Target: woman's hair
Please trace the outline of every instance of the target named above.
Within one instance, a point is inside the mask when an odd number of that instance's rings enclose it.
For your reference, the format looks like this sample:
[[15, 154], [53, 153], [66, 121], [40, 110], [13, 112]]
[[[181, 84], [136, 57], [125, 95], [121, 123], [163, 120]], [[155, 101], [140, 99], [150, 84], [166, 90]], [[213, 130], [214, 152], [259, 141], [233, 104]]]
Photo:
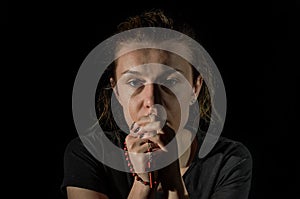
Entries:
[[[189, 25], [185, 24], [178, 24], [171, 18], [166, 16], [162, 10], [151, 10], [130, 18], [123, 22], [118, 25], [116, 33], [119, 33], [136, 28], [147, 27], [158, 27], [170, 29], [178, 31], [196, 40], [196, 35], [193, 29]], [[110, 77], [115, 78], [116, 63], [111, 63], [107, 68], [100, 79], [97, 89], [96, 98], [96, 111], [99, 121], [99, 123], [104, 130], [117, 130], [118, 128], [114, 119], [111, 109], [111, 104], [112, 88], [110, 82]], [[197, 99], [200, 111], [194, 111], [196, 113], [200, 113], [200, 121], [199, 126], [201, 130], [206, 131], [208, 127], [211, 120], [211, 97], [207, 86], [207, 82], [203, 81], [200, 93]], [[199, 72], [190, 64], [192, 68], [193, 76], [193, 83], [197, 82], [197, 77], [199, 76]], [[199, 114], [196, 118], [194, 114], [190, 119], [193, 118], [189, 122], [199, 121]], [[206, 81], [210, 79], [206, 77]], [[207, 72], [206, 76], [210, 74]], [[192, 110], [191, 114], [193, 114]]]

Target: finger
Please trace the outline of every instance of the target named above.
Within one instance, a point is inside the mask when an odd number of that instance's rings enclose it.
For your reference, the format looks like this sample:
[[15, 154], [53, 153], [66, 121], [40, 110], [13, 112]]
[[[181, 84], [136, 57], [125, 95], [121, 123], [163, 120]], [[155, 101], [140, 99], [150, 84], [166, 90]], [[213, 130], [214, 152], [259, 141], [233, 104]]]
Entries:
[[165, 125], [162, 130], [158, 130], [156, 135], [148, 138], [151, 141], [157, 144], [162, 150], [167, 151], [166, 146], [174, 137], [175, 135], [175, 133], [172, 128], [171, 128], [167, 125]]
[[135, 129], [140, 125], [136, 124], [136, 122], [133, 122], [130, 127], [130, 131], [131, 130]]
[[159, 130], [160, 130], [163, 125], [162, 125], [160, 121], [159, 123], [157, 120], [157, 122], [153, 122], [146, 125], [142, 127], [138, 128], [137, 127], [137, 131], [135, 131], [132, 133], [131, 133], [133, 136], [145, 139], [147, 139], [147, 138], [155, 136]]
[[147, 145], [148, 140], [138, 138], [133, 136], [129, 134], [130, 135], [127, 135], [125, 139], [126, 145], [127, 150], [130, 152], [140, 153], [144, 153], [148, 151], [148, 143]]
[[156, 131], [160, 130], [163, 126], [162, 122], [158, 121], [154, 121], [156, 122], [152, 122], [145, 125], [146, 126], [141, 127], [140, 131], [143, 132]]
[[[156, 130], [160, 128], [164, 125], [163, 119], [154, 114], [150, 114], [142, 117], [137, 121], [133, 122], [130, 126], [130, 132], [134, 134], [138, 133], [140, 130], [140, 128], [152, 123], [155, 123], [154, 126], [155, 129], [158, 123], [159, 124]], [[144, 131], [148, 131], [146, 128]], [[150, 127], [152, 126], [151, 124]]]
[[135, 146], [139, 146], [144, 144], [145, 142], [145, 141], [136, 137], [131, 135], [132, 134], [130, 134], [126, 136], [125, 141], [125, 142], [127, 146], [127, 148], [133, 148]]
[[167, 148], [166, 147], [166, 143], [163, 142], [162, 138], [162, 134], [155, 134], [157, 135], [148, 138], [151, 142], [155, 143], [156, 147], [157, 146], [162, 150], [166, 152], [168, 152]]
[[140, 153], [147, 153], [149, 149], [149, 144], [147, 142], [143, 142], [143, 144], [141, 144], [138, 148], [137, 147], [135, 152]]
[[140, 126], [143, 126], [149, 123], [156, 121], [160, 121], [160, 118], [157, 116], [153, 114], [149, 114], [149, 115], [144, 116], [139, 119], [136, 123]]
[[141, 134], [142, 131], [143, 133], [147, 131], [148, 127], [147, 126], [144, 130], [144, 127], [148, 125], [151, 129], [152, 126], [152, 128], [156, 128], [156, 126], [159, 126], [159, 122], [156, 122], [148, 123], [144, 125], [140, 125], [139, 122], [135, 122], [131, 125], [130, 130], [130, 132], [132, 135]]
[[145, 133], [141, 131], [142, 129], [142, 127], [135, 122], [131, 125], [130, 135], [134, 137], [138, 137], [142, 134]]
[[130, 131], [130, 135], [134, 136], [132, 137], [146, 138], [152, 136], [154, 136], [157, 132], [157, 131], [161, 129], [163, 125], [160, 121], [155, 121], [157, 122], [148, 123], [147, 125], [140, 127], [142, 126], [138, 126], [135, 124], [133, 125], [133, 129]]
[[141, 132], [138, 136], [140, 139], [147, 139], [156, 135], [157, 133], [157, 131], [149, 131], [145, 132]]

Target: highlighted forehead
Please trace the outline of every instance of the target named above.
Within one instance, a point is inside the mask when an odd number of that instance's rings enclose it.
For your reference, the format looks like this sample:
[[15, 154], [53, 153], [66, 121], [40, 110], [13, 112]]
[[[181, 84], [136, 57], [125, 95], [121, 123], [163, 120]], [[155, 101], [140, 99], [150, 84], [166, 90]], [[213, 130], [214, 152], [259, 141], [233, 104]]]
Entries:
[[[184, 59], [182, 57], [171, 52], [166, 51], [157, 49], [141, 49], [133, 51], [120, 56], [116, 62], [116, 71], [117, 79], [121, 75], [129, 72], [137, 74], [137, 71], [145, 71], [150, 73], [153, 70], [151, 66], [155, 63], [164, 65], [169, 66], [169, 70], [173, 69], [180, 72], [188, 77], [192, 74], [192, 69], [190, 64]], [[149, 67], [143, 67], [139, 69], [137, 66], [142, 66], [140, 65], [145, 65]], [[159, 72], [157, 67], [155, 72]], [[136, 67], [133, 71], [132, 68], [134, 67]], [[164, 73], [166, 70], [164, 67]]]

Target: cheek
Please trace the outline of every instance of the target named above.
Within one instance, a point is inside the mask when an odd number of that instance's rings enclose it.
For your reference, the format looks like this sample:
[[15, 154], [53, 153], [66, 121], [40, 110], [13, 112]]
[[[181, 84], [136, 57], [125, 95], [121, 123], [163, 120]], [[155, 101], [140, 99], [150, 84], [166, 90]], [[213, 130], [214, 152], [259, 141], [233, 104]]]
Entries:
[[126, 121], [129, 126], [135, 121], [137, 121], [139, 117], [138, 116], [139, 111], [140, 103], [138, 102], [139, 100], [133, 97], [130, 97], [132, 98], [126, 100], [123, 105], [122, 104], [124, 116]]
[[[168, 119], [172, 124], [173, 128], [176, 130], [183, 129], [187, 122], [189, 117], [189, 110], [190, 106], [189, 105], [189, 101], [187, 97], [182, 95], [183, 94], [179, 95], [178, 93], [177, 97], [175, 96], [165, 96], [165, 106], [167, 107]], [[180, 99], [180, 103], [179, 101]]]
[[129, 93], [127, 88], [127, 91], [121, 87], [123, 86], [120, 86], [121, 89], [119, 89], [119, 95], [118, 99], [120, 104], [121, 104], [123, 111], [124, 117], [128, 125], [131, 125], [134, 120], [135, 122], [135, 118], [133, 114], [135, 113], [134, 108], [135, 107], [134, 100], [130, 99], [132, 94], [130, 92]]
[[135, 111], [132, 111], [131, 107], [127, 105], [124, 106], [122, 105], [124, 117], [127, 124], [129, 127], [135, 120], [134, 116], [133, 118], [132, 115], [132, 113]]
[[189, 109], [190, 107], [188, 103], [186, 103], [181, 106], [185, 106], [181, 109], [182, 111], [180, 125], [180, 127], [178, 128], [182, 129], [184, 128], [188, 120], [189, 116]]
[[129, 114], [132, 119], [132, 120], [137, 121], [138, 119], [138, 114], [137, 116], [138, 110], [138, 105], [137, 100], [133, 99], [130, 99], [128, 106], [129, 111], [128, 109]]

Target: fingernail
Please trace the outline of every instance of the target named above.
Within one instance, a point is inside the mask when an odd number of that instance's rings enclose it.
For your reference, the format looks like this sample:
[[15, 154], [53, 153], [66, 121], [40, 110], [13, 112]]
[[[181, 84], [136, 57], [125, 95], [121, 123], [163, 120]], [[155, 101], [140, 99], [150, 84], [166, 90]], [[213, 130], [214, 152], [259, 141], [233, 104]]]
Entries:
[[131, 131], [133, 129], [136, 122], [133, 122], [130, 128]]
[[134, 133], [138, 132], [140, 130], [140, 126], [135, 122], [130, 126], [130, 131], [132, 131]]
[[132, 132], [137, 133], [138, 133], [138, 132], [140, 129], [140, 127], [138, 127]]

